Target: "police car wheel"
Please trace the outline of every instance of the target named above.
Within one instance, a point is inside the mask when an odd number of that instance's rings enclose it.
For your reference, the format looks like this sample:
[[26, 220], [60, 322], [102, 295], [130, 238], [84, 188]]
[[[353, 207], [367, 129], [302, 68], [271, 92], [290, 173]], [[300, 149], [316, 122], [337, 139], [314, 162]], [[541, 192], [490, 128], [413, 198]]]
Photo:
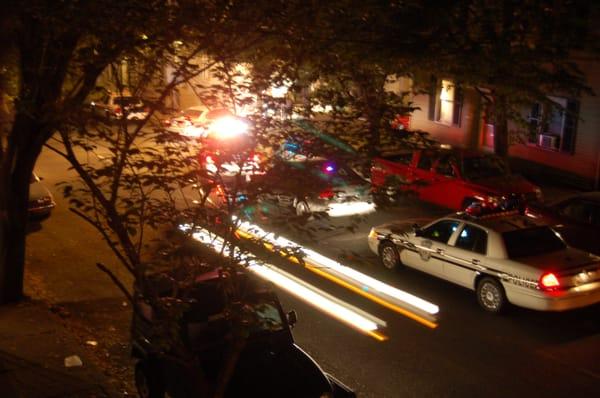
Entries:
[[400, 258], [398, 251], [396, 247], [393, 243], [389, 242], [381, 242], [379, 249], [379, 255], [381, 263], [384, 267], [390, 270], [398, 268], [401, 265]]
[[139, 360], [135, 367], [135, 384], [140, 398], [165, 398], [165, 393], [164, 388], [156, 361], [148, 360]]
[[506, 298], [503, 287], [496, 279], [489, 277], [485, 277], [479, 281], [476, 292], [479, 305], [487, 312], [496, 313], [496, 314], [502, 312], [506, 304]]

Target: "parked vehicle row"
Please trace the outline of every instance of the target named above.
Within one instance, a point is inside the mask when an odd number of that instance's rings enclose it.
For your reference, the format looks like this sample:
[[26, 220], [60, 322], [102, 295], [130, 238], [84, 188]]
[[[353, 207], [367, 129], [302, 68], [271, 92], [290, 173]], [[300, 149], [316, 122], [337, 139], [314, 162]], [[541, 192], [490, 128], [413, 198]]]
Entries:
[[[340, 216], [374, 211], [373, 195], [380, 200], [382, 193], [390, 197], [390, 188], [395, 188], [397, 195], [413, 191], [419, 199], [460, 212], [419, 227], [394, 222], [372, 228], [368, 240], [369, 246], [385, 267], [392, 269], [402, 265], [417, 269], [475, 291], [480, 305], [488, 312], [501, 312], [508, 303], [536, 310], [563, 311], [600, 302], [600, 259], [589, 252], [597, 252], [598, 229], [598, 208], [589, 204], [600, 198], [592, 194], [576, 198], [547, 207], [541, 206], [542, 194], [541, 189], [520, 176], [512, 174], [503, 160], [491, 154], [442, 147], [383, 154], [373, 159], [370, 185], [342, 160], [319, 156], [311, 145], [286, 142], [269, 160], [269, 167], [263, 170], [264, 162], [257, 153], [251, 135], [239, 134], [222, 134], [203, 141], [202, 167], [209, 172], [244, 176], [249, 181], [261, 181], [263, 190], [260, 198], [302, 216], [318, 213]], [[582, 230], [575, 222], [584, 223], [594, 231], [587, 240], [578, 238]], [[303, 153], [304, 147], [311, 147], [310, 154]]]

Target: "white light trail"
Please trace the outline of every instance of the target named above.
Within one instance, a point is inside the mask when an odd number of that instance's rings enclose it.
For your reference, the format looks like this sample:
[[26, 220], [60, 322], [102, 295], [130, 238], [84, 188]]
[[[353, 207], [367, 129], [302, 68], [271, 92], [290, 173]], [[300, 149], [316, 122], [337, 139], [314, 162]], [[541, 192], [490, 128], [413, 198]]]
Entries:
[[367, 292], [380, 298], [391, 302], [396, 305], [415, 312], [431, 321], [436, 319], [440, 307], [436, 305], [411, 294], [396, 288], [320, 254], [297, 243], [283, 237], [266, 231], [257, 225], [246, 222], [242, 222], [239, 226], [240, 230], [247, 233], [258, 239], [262, 240], [280, 248], [299, 248], [304, 252], [305, 256], [303, 259], [307, 264], [317, 268], [322, 271], [341, 279], [345, 282], [357, 287], [362, 291]]
[[[250, 257], [246, 253], [236, 252], [235, 255], [242, 261], [248, 264], [247, 269], [261, 277], [270, 281], [279, 287], [335, 318], [381, 341], [387, 338], [378, 332], [378, 328], [386, 326], [386, 322], [332, 296], [301, 280], [271, 265]], [[226, 256], [232, 255], [228, 247], [223, 248], [224, 242], [222, 238], [204, 229], [198, 228], [191, 234], [194, 239], [211, 247], [216, 251]], [[180, 229], [186, 233], [192, 228], [188, 225], [181, 225]]]

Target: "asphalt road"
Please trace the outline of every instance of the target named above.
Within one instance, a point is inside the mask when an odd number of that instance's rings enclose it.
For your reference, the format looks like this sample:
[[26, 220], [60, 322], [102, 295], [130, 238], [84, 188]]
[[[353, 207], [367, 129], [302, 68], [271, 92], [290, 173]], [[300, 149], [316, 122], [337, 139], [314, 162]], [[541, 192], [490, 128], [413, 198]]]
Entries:
[[[314, 240], [287, 230], [290, 238], [303, 241], [317, 251], [338, 258], [342, 255], [345, 263], [441, 306], [441, 316], [438, 329], [432, 330], [300, 269], [294, 272], [311, 283], [387, 321], [387, 342], [378, 342], [323, 314], [304, 302], [282, 292], [280, 296], [286, 309], [295, 309], [300, 319], [293, 332], [297, 343], [314, 357], [322, 367], [356, 390], [360, 397], [526, 397], [537, 396], [560, 397], [585, 397], [600, 396], [600, 306], [564, 313], [542, 313], [515, 308], [502, 316], [489, 315], [480, 310], [472, 292], [415, 271], [384, 272], [367, 248], [366, 236], [370, 227], [388, 220], [443, 215], [445, 210], [416, 203], [407, 203], [389, 211], [375, 213], [359, 224], [355, 232], [342, 229], [324, 230], [315, 222]], [[123, 364], [122, 371], [127, 375], [127, 354], [128, 311], [118, 290], [94, 265], [98, 260], [106, 263], [128, 281], [126, 272], [121, 270], [97, 232], [69, 211], [55, 184], [73, 178], [65, 163], [54, 154], [44, 151], [36, 167], [37, 173], [45, 178], [44, 182], [55, 194], [58, 204], [53, 214], [28, 235], [27, 272], [34, 284], [25, 288], [42, 293], [48, 299], [67, 308], [89, 334], [108, 338], [104, 350]]]

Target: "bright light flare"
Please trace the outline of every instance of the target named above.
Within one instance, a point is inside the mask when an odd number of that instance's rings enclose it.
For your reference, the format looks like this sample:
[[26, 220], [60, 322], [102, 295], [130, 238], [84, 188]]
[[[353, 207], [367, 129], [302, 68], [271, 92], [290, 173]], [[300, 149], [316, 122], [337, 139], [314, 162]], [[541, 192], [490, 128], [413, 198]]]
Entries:
[[247, 123], [237, 118], [230, 116], [225, 116], [214, 121], [211, 125], [210, 130], [217, 134], [221, 138], [225, 139], [235, 137], [244, 134], [248, 131], [248, 127]]
[[[236, 250], [235, 255], [248, 264], [247, 269], [290, 293], [331, 316], [381, 341], [386, 340], [385, 336], [378, 332], [379, 327], [386, 327], [386, 322], [336, 298], [273, 266], [257, 260]], [[229, 248], [224, 246], [224, 239], [203, 229], [197, 229], [191, 234], [194, 239], [209, 246], [214, 250], [226, 256], [231, 256]], [[179, 227], [183, 232], [189, 232], [192, 226], [184, 224]]]

